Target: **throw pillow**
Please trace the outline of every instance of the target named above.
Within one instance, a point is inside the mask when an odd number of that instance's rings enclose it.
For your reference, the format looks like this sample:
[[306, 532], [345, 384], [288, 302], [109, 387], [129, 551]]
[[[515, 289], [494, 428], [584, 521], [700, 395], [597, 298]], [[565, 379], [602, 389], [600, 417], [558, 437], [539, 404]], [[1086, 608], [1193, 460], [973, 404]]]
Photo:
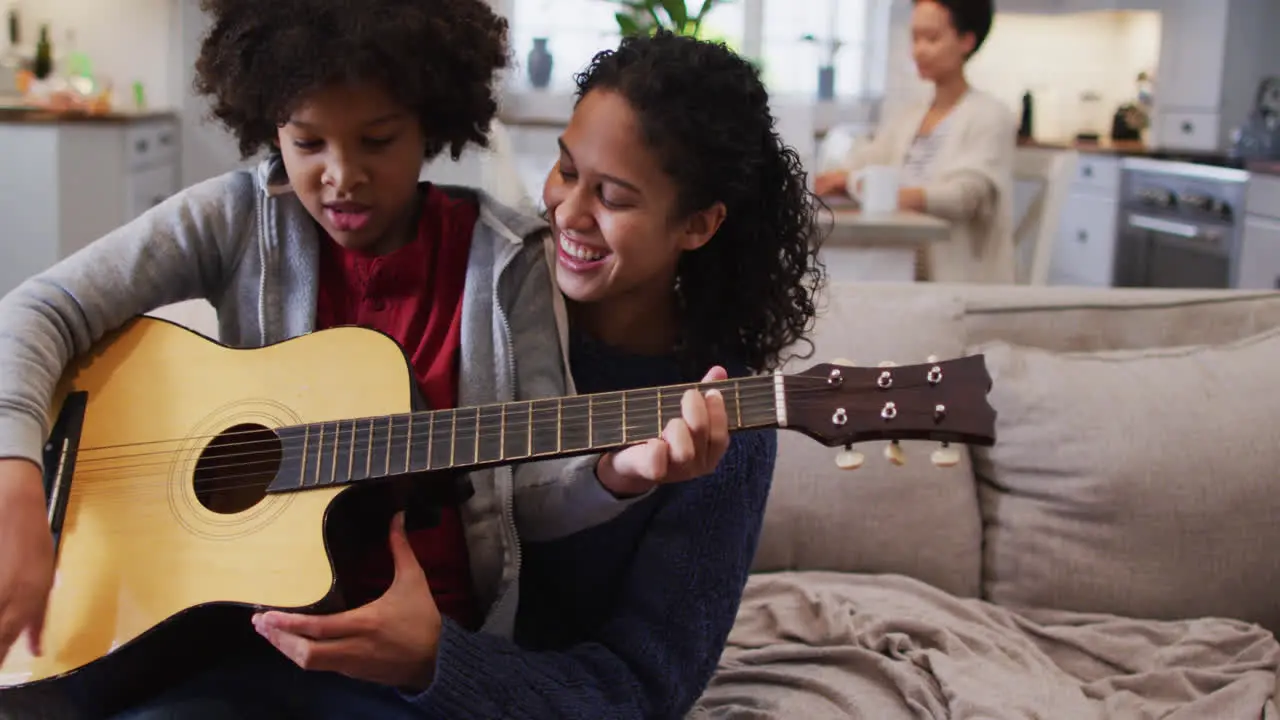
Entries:
[[1111, 613], [1154, 620], [1220, 616], [1255, 622], [1280, 632], [1280, 399], [1273, 374], [1280, 363], [1280, 328], [1276, 328], [1226, 345], [1064, 354], [994, 342], [971, 348], [985, 354], [994, 383], [991, 400], [998, 413], [996, 445], [974, 452], [985, 531], [983, 596], [999, 604]]

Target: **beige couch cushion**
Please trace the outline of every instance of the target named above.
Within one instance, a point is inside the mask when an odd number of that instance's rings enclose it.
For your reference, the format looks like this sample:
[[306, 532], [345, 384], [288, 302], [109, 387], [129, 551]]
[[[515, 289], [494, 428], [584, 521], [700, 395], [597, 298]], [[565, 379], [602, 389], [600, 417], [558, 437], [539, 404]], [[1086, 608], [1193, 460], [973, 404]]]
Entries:
[[974, 451], [985, 530], [984, 595], [995, 603], [1102, 612], [1155, 619], [1224, 616], [1256, 622], [1280, 632], [1280, 397], [1275, 384], [1280, 361], [1280, 327], [1266, 332], [1227, 345], [1068, 354], [995, 342], [971, 349], [985, 353], [994, 384], [990, 399], [998, 412], [996, 446]]
[[[883, 458], [884, 442], [865, 443], [855, 447], [867, 457], [862, 469], [842, 472], [833, 464], [838, 449], [828, 449], [798, 432], [779, 431], [779, 455], [754, 571], [825, 570], [908, 575], [958, 595], [976, 596], [979, 586], [981, 532], [974, 479], [967, 452], [959, 466], [941, 470], [930, 463], [929, 454], [938, 446], [925, 442], [903, 442], [908, 464], [894, 467]], [[858, 286], [832, 285], [825, 295], [811, 358], [790, 361], [784, 369], [790, 373], [841, 357], [867, 367], [888, 359], [901, 364], [924, 363], [932, 353], [943, 359], [963, 355], [962, 305], [954, 295], [939, 293], [878, 295]]]

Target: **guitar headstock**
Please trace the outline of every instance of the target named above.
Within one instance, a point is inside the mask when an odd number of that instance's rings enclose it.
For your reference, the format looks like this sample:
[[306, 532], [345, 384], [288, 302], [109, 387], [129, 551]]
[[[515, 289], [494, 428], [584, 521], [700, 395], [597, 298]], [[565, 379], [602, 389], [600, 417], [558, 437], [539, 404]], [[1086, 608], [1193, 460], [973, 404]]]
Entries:
[[852, 451], [852, 444], [887, 439], [886, 457], [897, 465], [903, 463], [899, 440], [924, 440], [942, 443], [942, 449], [933, 453], [933, 463], [944, 467], [958, 464], [960, 455], [950, 444], [990, 446], [994, 444], [996, 411], [986, 399], [992, 383], [982, 355], [940, 361], [932, 356], [927, 363], [901, 366], [886, 361], [877, 367], [856, 367], [844, 360], [818, 364], [801, 372], [783, 376], [787, 427], [801, 432], [829, 447], [844, 446], [845, 450], [837, 456], [837, 465], [845, 469], [854, 469], [862, 464], [861, 454]]

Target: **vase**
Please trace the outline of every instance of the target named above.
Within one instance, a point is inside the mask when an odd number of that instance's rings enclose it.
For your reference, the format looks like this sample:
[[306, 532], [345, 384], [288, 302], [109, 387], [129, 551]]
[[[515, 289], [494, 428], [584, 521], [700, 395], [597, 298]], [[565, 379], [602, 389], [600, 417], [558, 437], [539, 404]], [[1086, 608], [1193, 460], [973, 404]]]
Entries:
[[533, 38], [534, 45], [528, 56], [528, 75], [531, 85], [537, 89], [544, 89], [549, 85], [553, 64], [553, 57], [547, 48], [548, 38]]
[[835, 67], [828, 65], [819, 67], [818, 84], [818, 99], [824, 101], [833, 99], [835, 94]]

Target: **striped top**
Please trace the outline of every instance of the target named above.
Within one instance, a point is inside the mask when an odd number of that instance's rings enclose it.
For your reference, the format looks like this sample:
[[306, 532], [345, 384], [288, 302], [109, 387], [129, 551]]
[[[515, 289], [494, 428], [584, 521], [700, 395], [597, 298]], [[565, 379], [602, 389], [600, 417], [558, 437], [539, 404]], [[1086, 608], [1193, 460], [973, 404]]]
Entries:
[[901, 181], [903, 187], [919, 187], [928, 183], [931, 179], [931, 169], [933, 162], [948, 134], [953, 113], [949, 113], [929, 133], [916, 135], [908, 149], [904, 158]]

